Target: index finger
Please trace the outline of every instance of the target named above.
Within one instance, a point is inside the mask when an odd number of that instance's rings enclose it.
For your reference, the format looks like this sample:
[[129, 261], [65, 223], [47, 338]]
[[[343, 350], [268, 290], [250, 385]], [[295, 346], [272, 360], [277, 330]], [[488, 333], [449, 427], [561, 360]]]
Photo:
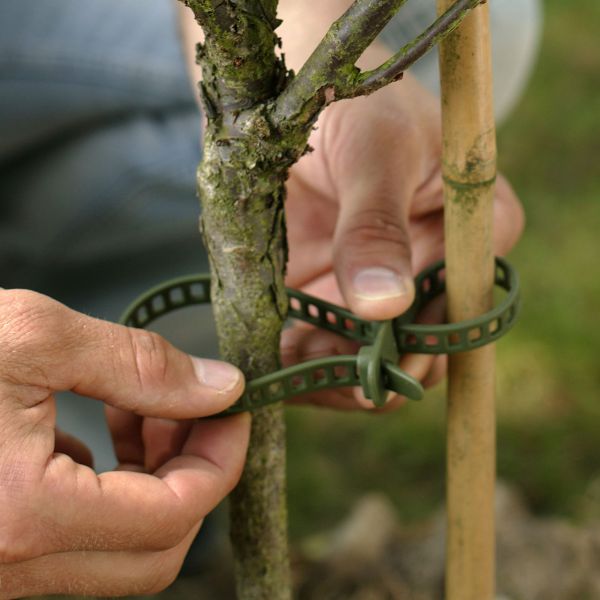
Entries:
[[29, 407], [39, 403], [43, 396], [48, 397], [53, 391], [72, 390], [79, 394], [99, 399], [113, 406], [146, 416], [182, 419], [211, 415], [223, 411], [239, 398], [244, 386], [243, 376], [237, 368], [224, 362], [198, 358], [181, 352], [156, 333], [126, 327], [81, 314], [45, 296], [24, 290], [12, 290], [3, 293], [0, 303], [3, 329], [0, 341], [0, 379], [13, 388], [10, 397], [16, 407]]

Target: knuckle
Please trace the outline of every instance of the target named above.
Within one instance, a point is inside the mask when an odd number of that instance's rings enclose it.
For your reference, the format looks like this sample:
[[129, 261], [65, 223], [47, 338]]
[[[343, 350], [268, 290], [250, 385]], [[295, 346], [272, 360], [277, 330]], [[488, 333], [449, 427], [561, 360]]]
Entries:
[[157, 385], [164, 382], [167, 378], [169, 370], [169, 356], [168, 345], [166, 341], [156, 333], [142, 330], [127, 329], [128, 343], [132, 362], [140, 390], [144, 390], [151, 389]]
[[173, 583], [176, 579], [179, 573], [180, 568], [175, 568], [171, 567], [170, 569], [162, 569], [155, 575], [154, 580], [150, 586], [147, 593], [154, 594], [159, 593], [163, 591]]
[[32, 559], [36, 556], [33, 545], [28, 541], [29, 537], [24, 529], [21, 525], [22, 519], [12, 511], [7, 511], [8, 514], [2, 518], [0, 525], [0, 565], [17, 563]]
[[5, 545], [3, 539], [0, 543], [0, 565], [5, 565], [23, 562], [34, 558], [33, 554], [28, 548], [24, 548], [15, 541], [9, 545]]
[[10, 290], [1, 295], [0, 311], [3, 315], [1, 333], [3, 345], [11, 350], [27, 350], [33, 345], [37, 345], [47, 339], [47, 328], [54, 324], [54, 318], [53, 302], [44, 296], [28, 290]]
[[170, 553], [164, 552], [156, 556], [147, 564], [137, 580], [136, 593], [151, 594], [157, 594], [163, 591], [173, 583], [177, 577], [181, 568], [182, 558], [174, 561], [169, 555]]
[[157, 546], [156, 550], [168, 550], [173, 548], [180, 544], [190, 530], [191, 524], [186, 522], [185, 518], [173, 518], [171, 513], [168, 520], [166, 518], [159, 523], [157, 528], [160, 532], [160, 540]]
[[[356, 164], [357, 150], [359, 156], [366, 158], [376, 156], [381, 164], [394, 164], [396, 169], [407, 160], [413, 165], [419, 165], [422, 153], [407, 153], [409, 148], [421, 148], [423, 135], [422, 127], [416, 123], [411, 112], [404, 110], [400, 110], [396, 102], [379, 95], [379, 101], [375, 102], [368, 101], [364, 98], [357, 98], [355, 102], [334, 104], [328, 107], [325, 118], [318, 122], [322, 125], [324, 146], [329, 161], [334, 170], [346, 171]], [[381, 155], [381, 146], [387, 147], [386, 156]], [[409, 176], [411, 172], [407, 170], [405, 175]]]
[[0, 295], [0, 368], [3, 380], [15, 384], [26, 382], [46, 387], [48, 383], [47, 371], [49, 358], [55, 355], [57, 351], [62, 351], [67, 344], [68, 322], [65, 318], [65, 307], [45, 296], [26, 290], [10, 290]]
[[395, 246], [400, 253], [408, 253], [410, 249], [410, 242], [404, 224], [392, 211], [384, 207], [369, 207], [351, 216], [345, 225], [344, 235], [348, 243], [362, 246], [364, 244], [383, 243]]

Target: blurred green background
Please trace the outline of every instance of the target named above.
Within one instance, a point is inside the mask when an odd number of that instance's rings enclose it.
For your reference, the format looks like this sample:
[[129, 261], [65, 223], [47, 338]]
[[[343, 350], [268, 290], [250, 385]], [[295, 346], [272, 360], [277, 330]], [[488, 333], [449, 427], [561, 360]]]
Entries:
[[[500, 165], [523, 201], [528, 217], [524, 238], [511, 256], [521, 275], [524, 305], [520, 324], [498, 347], [498, 475], [518, 486], [536, 513], [562, 515], [581, 522], [600, 509], [600, 331], [597, 320], [600, 307], [600, 242], [600, 2], [596, 0], [547, 0], [542, 49], [537, 66], [522, 101], [498, 134]], [[403, 520], [421, 519], [442, 503], [444, 492], [445, 399], [443, 385], [429, 392], [422, 403], [412, 404], [395, 413], [376, 417], [297, 408], [289, 410], [289, 508], [293, 539], [331, 527], [345, 515], [358, 497], [371, 490], [383, 491], [393, 500]]]

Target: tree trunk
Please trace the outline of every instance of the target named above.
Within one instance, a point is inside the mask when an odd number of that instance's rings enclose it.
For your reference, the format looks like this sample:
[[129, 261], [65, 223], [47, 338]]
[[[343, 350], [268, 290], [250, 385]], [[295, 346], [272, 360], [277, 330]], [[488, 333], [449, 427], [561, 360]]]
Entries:
[[[263, 1], [259, 11], [255, 2], [249, 0], [228, 11], [225, 3], [219, 11], [200, 3], [191, 5], [202, 21], [206, 36], [205, 44], [198, 49], [198, 60], [203, 70], [201, 95], [208, 121], [204, 142], [204, 157], [198, 173], [199, 191], [203, 206], [201, 228], [210, 261], [212, 276], [212, 298], [222, 357], [241, 368], [248, 380], [273, 372], [280, 367], [279, 351], [280, 335], [287, 311], [284, 277], [287, 254], [284, 211], [285, 183], [289, 167], [300, 157], [305, 148], [308, 134], [289, 133], [284, 135], [273, 127], [268, 116], [269, 101], [280, 93], [288, 75], [282, 60], [275, 55], [276, 1]], [[235, 562], [237, 590], [240, 600], [289, 600], [291, 593], [288, 553], [285, 484], [285, 429], [282, 406], [276, 405], [257, 411], [254, 416], [247, 464], [240, 483], [231, 498], [231, 533]]]
[[[199, 178], [203, 204], [202, 229], [211, 264], [213, 303], [223, 358], [239, 366], [249, 380], [279, 369], [279, 339], [287, 308], [283, 279], [285, 263], [284, 172], [277, 173], [272, 166], [262, 177], [238, 162], [248, 160], [243, 147], [238, 150], [229, 147], [224, 162], [221, 147], [211, 138], [205, 144], [205, 155]], [[274, 405], [258, 411], [254, 414], [248, 459], [242, 479], [231, 498], [231, 535], [236, 564], [237, 595], [241, 600], [286, 599], [291, 598], [288, 560], [285, 485], [285, 430], [282, 406]]]

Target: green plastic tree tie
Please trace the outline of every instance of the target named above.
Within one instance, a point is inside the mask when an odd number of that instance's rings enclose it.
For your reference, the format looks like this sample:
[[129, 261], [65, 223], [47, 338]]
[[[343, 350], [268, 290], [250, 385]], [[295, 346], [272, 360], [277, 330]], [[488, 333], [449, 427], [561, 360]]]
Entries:
[[[397, 366], [400, 355], [408, 353], [447, 354], [469, 351], [494, 342], [508, 332], [516, 322], [519, 310], [519, 284], [517, 274], [507, 261], [497, 257], [495, 267], [495, 284], [507, 292], [501, 302], [491, 310], [477, 318], [451, 324], [421, 325], [413, 322], [421, 309], [445, 290], [443, 260], [435, 263], [418, 275], [415, 281], [416, 295], [415, 300], [407, 312], [393, 320], [380, 322], [361, 319], [346, 309], [295, 290], [289, 289], [289, 317], [298, 319], [363, 344], [358, 354], [321, 358], [288, 367], [248, 382], [241, 398], [226, 414], [252, 410], [302, 394], [341, 387], [361, 386], [365, 397], [372, 400], [375, 406], [383, 406], [390, 391], [415, 400], [422, 398], [423, 390], [421, 384]], [[143, 328], [162, 316], [186, 306], [210, 303], [210, 275], [192, 275], [168, 281], [146, 292], [127, 308], [119, 322], [129, 326]]]

